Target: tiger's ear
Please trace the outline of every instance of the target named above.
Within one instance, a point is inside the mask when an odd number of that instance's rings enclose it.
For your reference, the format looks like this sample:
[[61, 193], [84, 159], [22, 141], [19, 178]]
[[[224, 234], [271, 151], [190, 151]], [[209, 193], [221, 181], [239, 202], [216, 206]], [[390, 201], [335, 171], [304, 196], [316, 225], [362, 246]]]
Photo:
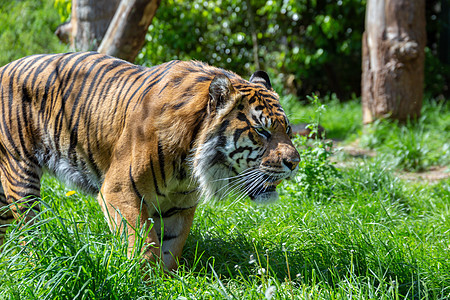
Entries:
[[236, 92], [230, 80], [227, 76], [223, 75], [216, 75], [213, 79], [210, 84], [209, 89], [210, 100], [208, 106], [208, 112], [210, 113], [214, 111], [217, 111], [221, 109], [226, 107], [229, 102], [233, 99], [232, 95]]
[[262, 84], [264, 86], [269, 90], [273, 89], [272, 88], [271, 83], [269, 77], [267, 73], [263, 71], [257, 71], [251, 76], [249, 81], [252, 83], [258, 84]]

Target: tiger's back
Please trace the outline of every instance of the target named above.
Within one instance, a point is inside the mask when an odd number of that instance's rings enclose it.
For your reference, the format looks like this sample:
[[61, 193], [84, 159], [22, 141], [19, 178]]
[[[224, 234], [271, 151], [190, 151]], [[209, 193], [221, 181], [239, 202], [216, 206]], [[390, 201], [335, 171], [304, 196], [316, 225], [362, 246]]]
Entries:
[[0, 122], [5, 125], [0, 128], [1, 147], [17, 156], [29, 158], [36, 168], [43, 167], [51, 172], [91, 193], [98, 192], [105, 171], [108, 167], [114, 147], [125, 125], [128, 111], [133, 108], [134, 95], [146, 87], [147, 82], [151, 81], [152, 73], [145, 69], [113, 58], [93, 53], [62, 54], [30, 56], [14, 62], [0, 69], [1, 93]]
[[[153, 246], [146, 251], [147, 258], [160, 257], [169, 269], [175, 268], [188, 234], [200, 194], [215, 197], [239, 190], [262, 203], [276, 197], [275, 187], [281, 180], [292, 176], [297, 168], [299, 157], [289, 138], [290, 125], [265, 72], [256, 72], [248, 82], [231, 72], [194, 61], [187, 62], [173, 61], [151, 68], [145, 68], [94, 52], [29, 56], [0, 68], [0, 174], [4, 193], [0, 193], [0, 208], [15, 203], [10, 210], [0, 211], [0, 225], [11, 223], [13, 217], [20, 218], [21, 214], [36, 203], [40, 196], [40, 180], [43, 171], [47, 170], [90, 193], [98, 193], [98, 199], [112, 230], [117, 227], [119, 216], [138, 222], [137, 227], [150, 226], [149, 218], [153, 219], [154, 224], [146, 241]], [[130, 246], [134, 244], [134, 230], [131, 225], [128, 229]], [[0, 243], [6, 227], [0, 226]], [[27, 218], [33, 217], [34, 211], [27, 211]]]

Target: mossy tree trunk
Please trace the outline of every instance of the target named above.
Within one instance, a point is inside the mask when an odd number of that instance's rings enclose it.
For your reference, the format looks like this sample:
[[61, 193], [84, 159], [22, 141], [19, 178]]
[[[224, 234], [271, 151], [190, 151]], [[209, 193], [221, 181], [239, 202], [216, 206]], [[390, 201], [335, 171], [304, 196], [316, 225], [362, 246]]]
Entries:
[[425, 20], [425, 0], [368, 0], [366, 10], [366, 23], [363, 38], [362, 82], [362, 96], [363, 118], [364, 124], [370, 123], [379, 118], [387, 117], [401, 121], [419, 116], [422, 106], [424, 71], [424, 48], [426, 43]]

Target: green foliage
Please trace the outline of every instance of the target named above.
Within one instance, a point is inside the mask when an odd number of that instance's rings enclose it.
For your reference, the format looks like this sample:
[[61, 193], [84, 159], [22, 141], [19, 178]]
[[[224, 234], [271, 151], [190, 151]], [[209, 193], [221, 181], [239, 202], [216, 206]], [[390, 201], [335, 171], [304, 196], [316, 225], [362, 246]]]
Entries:
[[244, 0], [192, 1], [171, 0], [162, 2], [154, 19], [147, 36], [147, 42], [138, 59], [138, 63], [153, 65], [173, 59], [198, 59], [214, 65], [232, 70], [240, 74], [248, 75], [255, 71], [253, 47], [255, 40], [258, 44], [258, 57], [261, 68], [276, 74], [283, 83], [290, 73], [296, 77], [295, 84], [303, 96], [319, 90], [323, 95], [333, 91], [341, 97], [350, 97], [351, 93], [359, 89], [360, 80], [361, 38], [363, 29], [365, 0], [319, 1], [281, 1]]
[[298, 137], [295, 141], [300, 153], [301, 161], [299, 165], [298, 186], [303, 192], [311, 196], [324, 195], [330, 196], [332, 192], [332, 186], [330, 182], [332, 178], [338, 176], [339, 172], [329, 160], [329, 159], [332, 154], [332, 141], [325, 142], [316, 140], [310, 146], [310, 144], [306, 137]]
[[[439, 60], [436, 51], [433, 52], [428, 46], [425, 50], [425, 62], [424, 93], [426, 98], [441, 96], [441, 98], [443, 94], [449, 95], [450, 65], [446, 64]], [[446, 90], [443, 90], [445, 86]]]
[[53, 34], [60, 22], [60, 18], [57, 12], [53, 7], [53, 1], [44, 0], [24, 1], [2, 0], [0, 3], [0, 66], [4, 65], [14, 60], [27, 55], [42, 53], [64, 52], [68, 49], [59, 43], [59, 39]]
[[[338, 99], [334, 97], [333, 98], [325, 97], [321, 101], [328, 106], [326, 110], [321, 111], [320, 125], [325, 128], [327, 138], [342, 140], [342, 139], [355, 138], [358, 131], [361, 131], [362, 125], [362, 114], [361, 107], [359, 103], [359, 99], [355, 99], [341, 104]], [[316, 108], [312, 105], [301, 103], [299, 103], [296, 97], [292, 95], [280, 96], [280, 101], [291, 122], [295, 124], [298, 123], [310, 123], [314, 122], [317, 115]]]
[[61, 17], [61, 22], [65, 22], [70, 18], [72, 6], [72, 1], [70, 0], [54, 0], [54, 7], [57, 9], [58, 13]]
[[309, 196], [314, 196], [323, 195], [330, 196], [332, 192], [332, 180], [339, 175], [339, 172], [329, 160], [332, 154], [332, 150], [333, 142], [329, 140], [327, 141], [318, 138], [319, 133], [318, 128], [321, 118], [323, 112], [326, 111], [326, 105], [321, 104], [316, 94], [313, 97], [309, 96], [308, 98], [315, 109], [316, 116], [308, 126], [311, 130], [310, 137], [315, 136], [314, 140], [311, 143], [306, 136], [298, 136], [294, 138], [294, 142], [299, 150], [301, 160], [299, 164], [299, 169], [297, 178], [298, 182], [298, 186], [301, 190], [303, 192]]
[[[294, 93], [302, 98], [316, 91], [323, 96], [335, 93], [340, 100], [346, 100], [360, 94], [362, 37], [365, 16], [366, 0], [328, 0], [320, 1], [298, 0], [273, 1], [257, 0], [215, 0], [209, 1], [197, 0], [191, 1], [169, 0], [162, 2], [149, 30], [146, 43], [137, 61], [141, 64], [154, 65], [173, 59], [196, 59], [234, 71], [247, 77], [256, 70], [254, 47], [257, 43], [257, 55], [260, 68], [270, 72], [280, 84], [278, 90], [282, 94]], [[425, 82], [425, 92], [434, 97], [442, 94], [448, 80], [450, 67], [439, 60], [436, 51], [437, 45], [435, 39], [440, 29], [435, 26], [428, 27], [428, 34], [433, 38], [426, 49]], [[437, 23], [435, 13], [427, 13], [427, 25]], [[435, 0], [429, 7], [438, 7]], [[440, 22], [445, 27], [445, 20]]]

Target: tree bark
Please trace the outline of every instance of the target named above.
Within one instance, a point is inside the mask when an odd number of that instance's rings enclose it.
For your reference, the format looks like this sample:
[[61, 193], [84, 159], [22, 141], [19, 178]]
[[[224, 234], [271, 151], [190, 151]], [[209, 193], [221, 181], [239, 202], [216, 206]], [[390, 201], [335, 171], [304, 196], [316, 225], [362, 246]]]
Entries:
[[99, 52], [114, 56], [132, 62], [134, 61], [145, 42], [145, 36], [161, 0], [122, 0], [106, 33], [98, 49]]
[[425, 0], [368, 0], [366, 10], [366, 29], [363, 35], [362, 90], [363, 124], [370, 123], [379, 118], [387, 117], [401, 121], [418, 117], [422, 106], [424, 71], [424, 48], [426, 43], [425, 20]]
[[55, 33], [59, 37], [61, 41], [70, 43], [72, 49], [82, 51], [96, 50], [103, 53], [133, 62], [141, 49], [145, 42], [145, 36], [161, 0], [72, 0], [72, 10], [71, 21], [63, 24], [59, 26]]
[[100, 44], [113, 18], [119, 4], [121, 0], [72, 0], [72, 13], [70, 22], [72, 31], [70, 40], [72, 48], [83, 51], [96, 50]]

